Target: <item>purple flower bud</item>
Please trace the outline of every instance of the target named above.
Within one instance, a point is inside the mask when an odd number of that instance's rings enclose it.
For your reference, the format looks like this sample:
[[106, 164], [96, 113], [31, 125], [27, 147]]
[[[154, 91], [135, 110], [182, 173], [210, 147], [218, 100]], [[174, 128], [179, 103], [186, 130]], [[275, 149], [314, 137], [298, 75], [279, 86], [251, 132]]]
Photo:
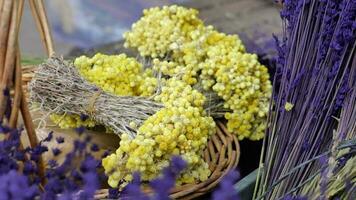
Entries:
[[187, 167], [187, 163], [179, 156], [173, 156], [171, 160], [171, 168], [170, 168], [174, 173], [178, 175], [179, 173]]
[[87, 135], [84, 140], [84, 141], [88, 143], [89, 142], [93, 139], [92, 138], [90, 135]]
[[39, 145], [32, 149], [32, 152], [30, 152], [31, 156], [31, 160], [36, 161], [34, 162], [38, 162], [40, 157], [43, 153], [48, 151], [48, 148], [47, 147], [42, 145]]
[[48, 166], [49, 164], [50, 168], [54, 168], [54, 167], [58, 166], [58, 164], [56, 160], [52, 160], [52, 159], [48, 161]]
[[85, 173], [83, 176], [84, 183], [83, 190], [80, 194], [79, 199], [85, 200], [90, 199], [92, 199], [95, 193], [95, 192], [99, 187], [99, 181], [96, 173], [94, 172], [87, 172], [89, 173]]
[[133, 176], [133, 181], [130, 183], [125, 187], [120, 195], [121, 198], [124, 199], [130, 199], [145, 200], [149, 200], [149, 198], [141, 189], [141, 181], [139, 173], [134, 173]]
[[81, 121], [85, 121], [90, 117], [88, 115], [84, 114], [80, 114], [80, 119]]
[[63, 192], [63, 184], [61, 184], [61, 182], [59, 178], [54, 177], [54, 178], [49, 179], [48, 178], [47, 183], [44, 188], [45, 189], [43, 194], [42, 195], [41, 199], [56, 199], [57, 194], [59, 194]]
[[61, 137], [56, 137], [56, 140], [58, 144], [64, 143], [64, 137], [59, 136]]
[[94, 144], [91, 145], [91, 150], [92, 152], [96, 152], [100, 150], [99, 149], [98, 145], [94, 143]]
[[83, 142], [79, 140], [76, 140], [72, 143], [74, 143], [74, 151], [78, 151], [81, 152], [85, 150], [87, 144], [85, 143], [87, 142]]
[[37, 171], [37, 169], [35, 165], [30, 161], [25, 161], [27, 162], [24, 162], [23, 174], [25, 175], [29, 175]]
[[25, 159], [25, 153], [21, 151], [18, 151], [14, 152], [14, 158], [19, 161], [24, 161]]
[[1, 122], [0, 127], [0, 133], [6, 133], [10, 132], [11, 129], [7, 126], [2, 124]]
[[91, 171], [95, 171], [100, 165], [100, 161], [96, 160], [93, 156], [89, 155], [83, 160], [85, 161], [82, 161], [80, 168], [80, 170], [84, 173]]
[[6, 101], [5, 116], [7, 119], [10, 119], [12, 107], [12, 103], [11, 98], [7, 98]]
[[81, 181], [82, 180], [82, 176], [80, 172], [79, 171], [74, 169], [74, 170], [71, 171], [71, 177], [72, 177], [77, 181]]
[[109, 150], [105, 150], [101, 157], [102, 158], [103, 158], [107, 157], [110, 153], [110, 151]]
[[48, 142], [52, 140], [53, 136], [53, 131], [49, 132], [47, 137], [41, 141], [45, 142]]
[[78, 134], [80, 135], [85, 131], [85, 127], [83, 126], [81, 126], [75, 129]]
[[3, 91], [3, 95], [6, 96], [10, 96], [10, 92], [9, 88], [5, 88]]
[[109, 193], [108, 198], [111, 199], [118, 199], [119, 197], [119, 190], [114, 188], [109, 188]]
[[52, 152], [54, 156], [58, 156], [61, 152], [62, 151], [58, 148], [54, 148], [53, 147]]

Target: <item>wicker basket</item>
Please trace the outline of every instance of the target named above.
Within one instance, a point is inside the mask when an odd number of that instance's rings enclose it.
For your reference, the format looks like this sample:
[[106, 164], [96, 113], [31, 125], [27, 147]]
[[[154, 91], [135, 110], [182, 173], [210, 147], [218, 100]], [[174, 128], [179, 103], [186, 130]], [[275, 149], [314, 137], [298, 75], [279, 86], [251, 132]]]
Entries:
[[[204, 159], [209, 165], [209, 167], [212, 172], [210, 176], [206, 181], [194, 184], [187, 184], [173, 188], [171, 192], [170, 197], [174, 199], [193, 199], [197, 197], [201, 196], [207, 193], [217, 186], [221, 179], [231, 170], [237, 167], [239, 160], [240, 154], [240, 150], [238, 141], [236, 137], [228, 132], [227, 131], [225, 125], [221, 122], [217, 120], [217, 134], [213, 135], [208, 141], [208, 145], [204, 152]], [[102, 199], [108, 197], [108, 189], [98, 190], [95, 199]], [[146, 192], [151, 192], [147, 188]]]

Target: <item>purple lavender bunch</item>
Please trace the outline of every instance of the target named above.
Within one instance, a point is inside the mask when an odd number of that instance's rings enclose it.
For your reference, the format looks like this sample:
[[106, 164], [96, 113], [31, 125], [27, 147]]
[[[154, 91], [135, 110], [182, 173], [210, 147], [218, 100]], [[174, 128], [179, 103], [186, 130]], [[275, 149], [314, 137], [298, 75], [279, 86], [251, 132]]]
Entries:
[[18, 165], [17, 161], [23, 159], [23, 152], [19, 151], [20, 139], [19, 141], [20, 135], [20, 131], [16, 129], [11, 129], [8, 127], [1, 124], [0, 127], [0, 134], [9, 134], [9, 138], [0, 141], [0, 175], [7, 174], [9, 171], [18, 169]]
[[339, 139], [346, 139], [340, 135], [348, 134], [352, 138], [356, 137], [354, 132], [355, 122], [352, 117], [340, 118], [343, 114], [349, 116], [353, 111], [352, 107], [346, 110], [345, 100], [351, 101], [352, 106], [356, 104], [356, 98], [350, 94], [356, 90], [356, 58], [355, 54], [356, 48], [356, 0], [307, 0], [299, 1], [285, 0], [281, 15], [284, 27], [281, 39], [276, 39], [278, 56], [276, 60], [277, 68], [274, 78], [273, 95], [273, 100], [268, 120], [269, 125], [264, 142], [264, 153], [262, 157], [263, 172], [258, 179], [256, 198], [277, 199], [292, 191], [298, 194], [302, 183], [310, 179], [310, 175], [320, 170], [320, 163], [308, 161], [330, 150], [333, 142], [333, 131], [339, 127], [342, 131], [338, 131]]
[[[54, 160], [51, 160], [47, 163], [49, 167], [46, 171], [46, 184], [43, 185], [44, 191], [39, 191], [40, 178], [38, 175], [38, 161], [41, 155], [48, 150], [45, 144], [53, 139], [53, 132], [50, 132], [46, 138], [40, 141], [39, 145], [33, 148], [28, 147], [24, 150], [20, 148], [20, 137], [22, 129], [12, 129], [2, 124], [0, 126], [0, 134], [7, 134], [6, 138], [0, 141], [0, 199], [17, 199], [22, 200], [38, 198], [45, 199], [92, 199], [96, 191], [99, 187], [102, 173], [99, 173], [97, 169], [101, 166], [101, 161], [94, 158], [91, 154], [91, 150], [97, 151], [97, 145], [91, 143], [91, 137], [85, 137], [83, 141], [79, 140], [75, 141], [73, 151], [67, 154], [63, 163], [59, 164]], [[74, 160], [81, 158], [79, 169], [74, 166]], [[51, 149], [56, 156], [62, 152], [56, 148]], [[57, 143], [64, 143], [64, 138], [56, 138]], [[79, 134], [84, 134], [81, 129]], [[18, 166], [21, 162], [22, 167]], [[91, 146], [91, 148], [86, 147]]]
[[0, 178], [0, 199], [4, 199], [29, 200], [34, 199], [39, 194], [39, 190], [37, 186], [38, 185], [30, 185], [29, 182], [30, 182], [26, 176], [20, 174], [16, 171], [15, 170], [11, 170], [6, 174], [1, 175]]
[[158, 200], [169, 200], [170, 189], [171, 189], [175, 186], [176, 178], [182, 171], [186, 168], [187, 164], [181, 157], [177, 156], [172, 156], [171, 163], [169, 167], [164, 168], [162, 172], [162, 176], [152, 180], [149, 184], [153, 191], [153, 195], [150, 196], [141, 191], [141, 181], [139, 173], [133, 173], [134, 177], [132, 182], [125, 187], [120, 197], [123, 199], [130, 199], [147, 200], [151, 199]]

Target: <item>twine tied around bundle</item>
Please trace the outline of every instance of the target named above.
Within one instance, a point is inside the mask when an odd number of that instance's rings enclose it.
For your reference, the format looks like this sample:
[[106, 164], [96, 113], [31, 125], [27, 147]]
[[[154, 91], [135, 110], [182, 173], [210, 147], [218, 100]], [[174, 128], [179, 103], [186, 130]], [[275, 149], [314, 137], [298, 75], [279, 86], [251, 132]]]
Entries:
[[89, 99], [88, 104], [88, 108], [86, 109], [89, 114], [92, 115], [94, 114], [95, 110], [95, 104], [100, 95], [101, 95], [102, 91], [100, 88], [95, 94], [94, 92], [94, 95]]

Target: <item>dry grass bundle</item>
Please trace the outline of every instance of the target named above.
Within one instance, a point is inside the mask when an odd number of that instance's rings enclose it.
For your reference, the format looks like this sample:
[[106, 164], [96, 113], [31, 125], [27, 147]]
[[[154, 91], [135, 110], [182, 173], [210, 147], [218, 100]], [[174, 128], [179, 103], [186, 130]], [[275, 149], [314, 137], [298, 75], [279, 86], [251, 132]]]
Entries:
[[60, 58], [51, 57], [46, 63], [39, 66], [29, 86], [31, 102], [39, 105], [40, 109], [52, 113], [66, 113], [71, 114], [86, 115], [97, 122], [109, 128], [116, 134], [127, 133], [133, 138], [135, 135], [135, 130], [129, 126], [130, 121], [139, 125], [150, 116], [164, 106], [153, 101], [144, 98], [131, 96], [116, 96], [102, 91], [96, 86], [82, 78], [74, 66]]

